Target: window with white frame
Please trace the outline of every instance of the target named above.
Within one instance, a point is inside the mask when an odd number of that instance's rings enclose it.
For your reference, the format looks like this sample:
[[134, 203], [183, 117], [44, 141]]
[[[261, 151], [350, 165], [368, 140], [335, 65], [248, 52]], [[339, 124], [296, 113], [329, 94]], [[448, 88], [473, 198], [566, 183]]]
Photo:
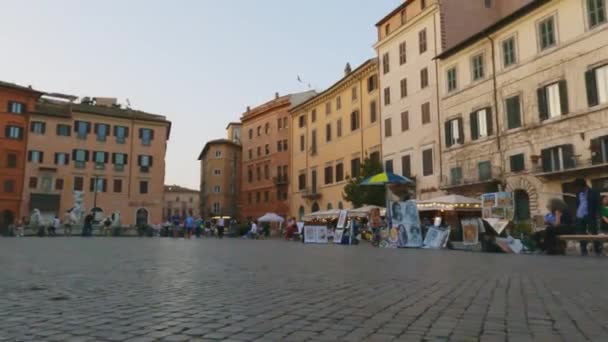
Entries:
[[221, 169], [214, 169], [213, 174], [216, 176], [220, 176], [221, 174]]
[[507, 67], [512, 65], [516, 63], [517, 62], [515, 37], [511, 37], [506, 39], [502, 42], [502, 47], [503, 63], [504, 67]]
[[490, 106], [473, 112], [470, 115], [471, 139], [476, 140], [480, 138], [489, 136], [493, 134], [493, 129], [491, 109]]
[[457, 144], [463, 144], [464, 140], [462, 124], [462, 118], [456, 118], [451, 120], [450, 120], [445, 123], [445, 129], [446, 147], [450, 147]]
[[471, 60], [472, 78], [474, 81], [482, 79], [485, 77], [484, 62], [484, 56], [483, 54], [479, 54], [477, 55], [472, 57]]
[[215, 157], [217, 158], [221, 158], [222, 154], [222, 151], [220, 150], [216, 150], [215, 153]]
[[9, 102], [8, 105], [8, 112], [10, 113], [21, 114], [25, 112], [25, 104], [17, 102]]
[[541, 121], [552, 118], [558, 117], [562, 115], [567, 114], [569, 110], [568, 105], [568, 100], [567, 85], [565, 80], [561, 80], [561, 81], [550, 84], [540, 88], [537, 91], [539, 114]]
[[556, 35], [555, 16], [550, 17], [543, 20], [538, 23], [538, 34], [539, 46], [541, 51], [552, 47], [556, 45]]
[[453, 68], [448, 69], [446, 73], [447, 74], [446, 78], [447, 84], [447, 91], [450, 92], [455, 91], [457, 88], [457, 72], [456, 67], [451, 67]]
[[585, 74], [587, 95], [589, 107], [595, 106], [601, 104], [608, 103], [608, 64], [588, 70]]
[[589, 24], [589, 28], [593, 28], [606, 22], [606, 0], [586, 0], [587, 6], [587, 12]]
[[213, 202], [213, 206], [212, 209], [214, 214], [219, 214], [220, 212], [220, 204], [219, 202], [215, 202], [214, 204]]

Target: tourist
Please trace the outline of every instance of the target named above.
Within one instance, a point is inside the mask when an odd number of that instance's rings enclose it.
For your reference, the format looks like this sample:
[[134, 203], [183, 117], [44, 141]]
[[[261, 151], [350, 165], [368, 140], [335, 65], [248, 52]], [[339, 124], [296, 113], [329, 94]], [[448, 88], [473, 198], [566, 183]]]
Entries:
[[254, 220], [252, 220], [250, 224], [250, 229], [249, 231], [246, 235], [247, 238], [252, 239], [257, 239], [258, 237], [258, 231], [257, 222]]
[[18, 220], [16, 226], [16, 231], [17, 237], [22, 237], [24, 236], [24, 232], [25, 218], [21, 218], [23, 219]]
[[65, 237], [68, 237], [72, 235], [72, 226], [74, 222], [71, 221], [73, 221], [72, 219], [71, 210], [65, 213], [64, 217], [63, 232]]
[[195, 224], [195, 234], [196, 238], [200, 238], [203, 224], [203, 220], [200, 216], [196, 219]]
[[174, 238], [177, 238], [179, 233], [180, 219], [179, 215], [176, 214], [172, 216], [172, 234]]
[[608, 233], [608, 195], [602, 197], [601, 219], [600, 224], [600, 229], [603, 234]]
[[286, 240], [290, 240], [294, 238], [298, 232], [297, 221], [296, 223], [295, 217], [291, 217], [288, 221], [286, 231], [285, 238]]
[[103, 225], [103, 235], [108, 237], [112, 235], [111, 228], [112, 222], [109, 216], [104, 220]]
[[[577, 206], [576, 217], [576, 228], [578, 234], [597, 234], [598, 230], [597, 223], [598, 223], [600, 208], [600, 195], [596, 190], [589, 188], [584, 178], [577, 178], [574, 183], [577, 190], [576, 202]], [[602, 254], [602, 243], [599, 241], [594, 241], [594, 250], [597, 256]], [[585, 257], [588, 253], [587, 246], [588, 242], [586, 241], [580, 241], [581, 254]]]
[[551, 215], [549, 216], [545, 216], [546, 226], [545, 230], [535, 233], [533, 237], [540, 249], [548, 254], [563, 254], [565, 251], [565, 243], [559, 241], [557, 237], [559, 235], [571, 233], [573, 221], [567, 205], [563, 200], [555, 198], [550, 201], [547, 207]]
[[59, 217], [56, 215], [51, 221], [51, 223], [49, 227], [49, 235], [52, 236], [56, 236], [56, 232], [60, 227], [61, 223]]
[[185, 220], [184, 225], [185, 230], [184, 233], [184, 238], [190, 239], [191, 238], [194, 227], [194, 220], [192, 216], [190, 215], [189, 214]]
[[217, 222], [217, 235], [219, 239], [223, 239], [224, 229], [225, 222], [223, 217], [220, 217]]
[[82, 231], [82, 236], [84, 237], [88, 237], [92, 236], [93, 222], [94, 218], [93, 214], [90, 213], [85, 216], [84, 223]]

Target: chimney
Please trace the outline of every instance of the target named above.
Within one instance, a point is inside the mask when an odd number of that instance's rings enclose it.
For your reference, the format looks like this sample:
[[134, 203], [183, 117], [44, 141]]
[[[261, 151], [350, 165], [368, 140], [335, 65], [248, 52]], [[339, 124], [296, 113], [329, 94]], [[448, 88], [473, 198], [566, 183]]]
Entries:
[[349, 75], [352, 71], [352, 69], [350, 65], [350, 63], [347, 63], [344, 70], [345, 76]]
[[279, 92], [275, 92], [275, 99], [278, 99], [279, 97]]
[[250, 106], [247, 106], [246, 111], [249, 112], [250, 112]]

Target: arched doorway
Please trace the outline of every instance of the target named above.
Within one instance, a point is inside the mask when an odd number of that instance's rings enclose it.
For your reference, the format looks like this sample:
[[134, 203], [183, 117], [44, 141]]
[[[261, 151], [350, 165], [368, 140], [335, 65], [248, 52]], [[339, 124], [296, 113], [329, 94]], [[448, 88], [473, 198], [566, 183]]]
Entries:
[[13, 212], [9, 210], [5, 210], [1, 213], [0, 218], [0, 235], [4, 235], [8, 234], [8, 227], [13, 223], [15, 218]]
[[313, 212], [321, 211], [320, 210], [320, 208], [318, 203], [316, 202], [314, 203], [313, 204], [311, 210]]
[[298, 221], [302, 221], [303, 219], [304, 214], [305, 216], [305, 210], [303, 206], [300, 206], [299, 210], [298, 211]]
[[339, 201], [338, 204], [338, 209], [342, 210], [344, 209], [342, 201]]
[[147, 225], [148, 223], [148, 210], [144, 208], [141, 208], [137, 210], [136, 215], [136, 225], [139, 226]]
[[332, 210], [333, 209], [333, 205], [330, 203], [328, 203], [327, 206], [327, 210]]
[[525, 190], [518, 189], [514, 193], [515, 210], [514, 221], [517, 222], [522, 222], [527, 221], [531, 219], [530, 206], [530, 198], [528, 194]]

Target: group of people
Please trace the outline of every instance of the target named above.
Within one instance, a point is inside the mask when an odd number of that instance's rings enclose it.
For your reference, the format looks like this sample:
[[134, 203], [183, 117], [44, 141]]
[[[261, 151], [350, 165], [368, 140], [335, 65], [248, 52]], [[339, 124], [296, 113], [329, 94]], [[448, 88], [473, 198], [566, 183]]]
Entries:
[[[549, 254], [562, 254], [565, 250], [565, 242], [561, 242], [558, 238], [559, 235], [564, 235], [577, 234], [584, 235], [604, 233], [608, 233], [608, 196], [601, 197], [599, 192], [589, 187], [586, 181], [582, 178], [575, 179], [576, 195], [576, 212], [572, 213], [565, 202], [559, 199], [552, 199], [547, 206], [548, 212], [544, 218], [546, 229], [534, 234], [534, 239], [541, 250]], [[603, 243], [599, 241], [593, 241], [593, 250], [597, 256], [602, 255], [603, 251]], [[581, 240], [579, 244], [581, 255], [588, 255], [588, 241]]]
[[226, 221], [222, 216], [216, 220], [206, 220], [199, 216], [196, 218], [191, 215], [182, 218], [178, 215], [174, 215], [162, 225], [162, 231], [160, 225], [156, 225], [153, 227], [155, 231], [154, 235], [159, 236], [172, 237], [176, 238], [182, 236], [188, 240], [194, 236], [198, 238], [202, 236], [210, 237], [211, 236], [215, 236], [221, 240], [224, 236]]

